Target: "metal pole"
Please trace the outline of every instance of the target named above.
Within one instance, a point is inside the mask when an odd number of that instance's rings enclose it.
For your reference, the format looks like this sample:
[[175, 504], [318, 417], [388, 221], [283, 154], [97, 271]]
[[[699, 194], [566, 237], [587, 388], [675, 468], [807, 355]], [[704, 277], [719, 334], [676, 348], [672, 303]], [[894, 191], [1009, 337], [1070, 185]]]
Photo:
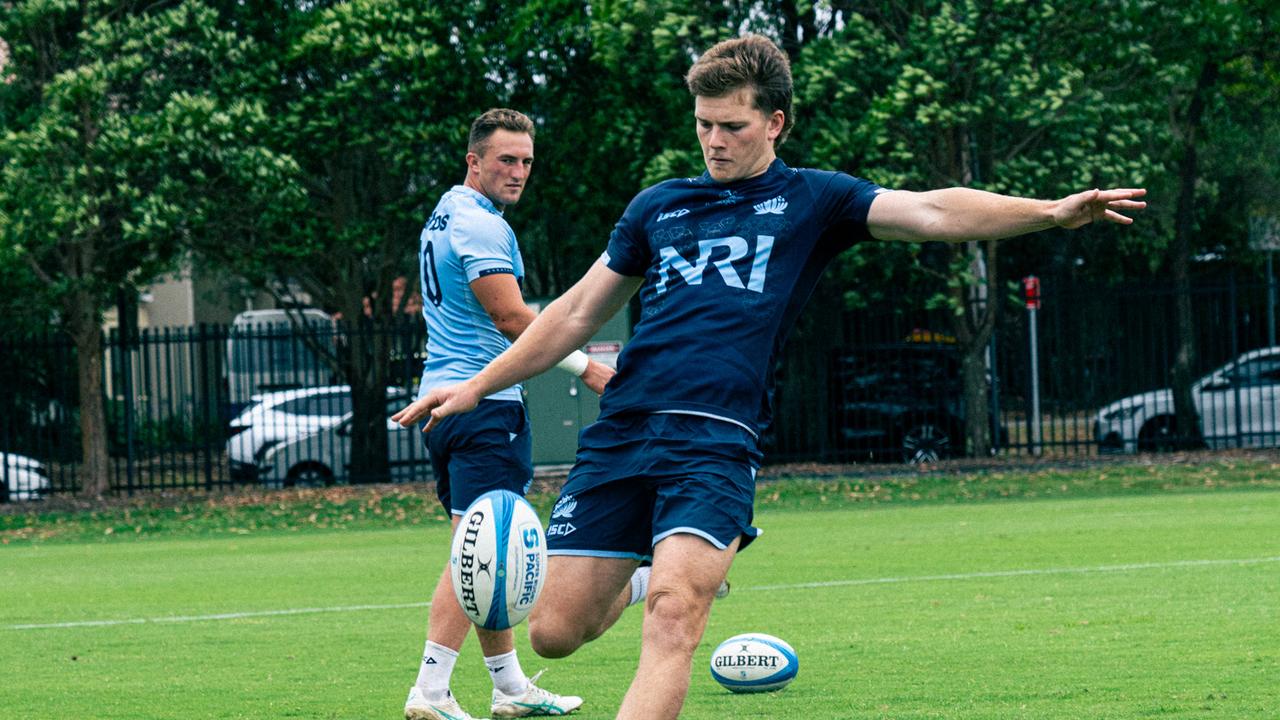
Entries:
[[121, 405], [123, 415], [124, 437], [126, 456], [126, 476], [125, 485], [129, 494], [133, 493], [136, 477], [134, 438], [134, 396], [132, 369], [133, 333], [135, 322], [131, 312], [136, 308], [130, 301], [123, 286], [117, 289], [117, 333], [118, 341], [117, 346], [121, 363], [121, 371], [123, 399]]
[[1029, 428], [1030, 440], [1030, 450], [1033, 455], [1039, 455], [1041, 442], [1040, 409], [1038, 355], [1037, 324], [1037, 310], [1033, 307], [1028, 309], [1030, 353], [1030, 386], [1031, 408], [1027, 419]]
[[1268, 346], [1276, 347], [1276, 322], [1275, 317], [1276, 295], [1276, 288], [1273, 270], [1273, 263], [1274, 251], [1268, 251], [1266, 258], [1267, 296], [1267, 304], [1266, 313]]

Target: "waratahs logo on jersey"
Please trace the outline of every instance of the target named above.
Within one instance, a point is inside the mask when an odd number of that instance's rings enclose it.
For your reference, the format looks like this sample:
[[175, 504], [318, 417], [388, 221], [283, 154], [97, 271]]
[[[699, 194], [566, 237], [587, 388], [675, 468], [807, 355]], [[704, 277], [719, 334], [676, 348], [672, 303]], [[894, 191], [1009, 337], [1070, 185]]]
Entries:
[[572, 513], [577, 505], [576, 499], [570, 494], [560, 498], [553, 509], [552, 516], [553, 519], [560, 518], [572, 518]]
[[786, 198], [782, 196], [779, 196], [753, 206], [756, 215], [770, 214], [783, 215], [788, 205]]

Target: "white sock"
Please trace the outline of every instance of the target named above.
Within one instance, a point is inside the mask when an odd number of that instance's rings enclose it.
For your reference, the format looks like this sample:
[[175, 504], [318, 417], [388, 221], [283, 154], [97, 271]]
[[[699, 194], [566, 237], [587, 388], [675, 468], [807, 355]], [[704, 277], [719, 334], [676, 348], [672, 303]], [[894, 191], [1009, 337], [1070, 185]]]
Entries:
[[628, 606], [634, 605], [644, 600], [647, 595], [650, 576], [652, 570], [651, 566], [643, 566], [636, 569], [632, 576], [630, 582], [631, 594]]
[[505, 654], [484, 658], [485, 664], [491, 675], [494, 687], [509, 696], [515, 696], [522, 695], [528, 688], [528, 680], [522, 671], [515, 649]]
[[449, 684], [453, 668], [458, 657], [458, 652], [427, 640], [416, 684], [423, 692], [426, 699], [433, 702], [442, 700], [449, 695]]

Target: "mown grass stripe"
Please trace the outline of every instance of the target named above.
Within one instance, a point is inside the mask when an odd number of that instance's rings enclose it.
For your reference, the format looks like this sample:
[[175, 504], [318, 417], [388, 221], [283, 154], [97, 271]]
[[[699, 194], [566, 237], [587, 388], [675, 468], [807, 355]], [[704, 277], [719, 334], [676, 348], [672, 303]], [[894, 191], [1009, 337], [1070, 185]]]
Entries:
[[741, 588], [747, 591], [760, 591], [802, 589], [916, 582], [971, 580], [975, 579], [1066, 574], [1088, 574], [1208, 566], [1241, 565], [1280, 562], [1280, 556], [1258, 558], [1189, 560], [1152, 563], [1139, 563], [1101, 566], [1046, 568], [933, 575], [889, 577], [756, 586]]
[[[1254, 558], [1208, 559], [1077, 567], [1040, 568], [948, 574], [854, 579], [801, 583], [749, 586], [735, 589], [736, 592], [748, 592], [862, 586], [883, 584], [956, 581], [1027, 576], [1038, 576], [1068, 574], [1094, 574], [1182, 568], [1273, 563], [1280, 562], [1280, 555]], [[6, 626], [7, 630], [61, 629], [87, 627], [104, 627], [137, 624], [201, 622], [322, 613], [343, 613], [430, 607], [430, 602], [409, 603], [300, 608], [212, 614], [105, 620], [18, 624]]]

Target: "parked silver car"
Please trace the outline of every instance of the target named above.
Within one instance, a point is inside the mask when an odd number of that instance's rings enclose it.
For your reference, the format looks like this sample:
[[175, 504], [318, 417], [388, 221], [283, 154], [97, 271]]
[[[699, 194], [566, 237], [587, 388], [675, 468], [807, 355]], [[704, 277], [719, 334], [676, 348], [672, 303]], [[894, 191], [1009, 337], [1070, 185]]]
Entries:
[[[1199, 379], [1192, 387], [1192, 397], [1200, 418], [1202, 438], [1210, 448], [1248, 448], [1280, 446], [1280, 347], [1271, 347], [1248, 352]], [[1172, 391], [1166, 388], [1120, 399], [1102, 408], [1095, 421], [1095, 436], [1101, 451], [1129, 453], [1173, 447], [1190, 435], [1177, 427]]]

